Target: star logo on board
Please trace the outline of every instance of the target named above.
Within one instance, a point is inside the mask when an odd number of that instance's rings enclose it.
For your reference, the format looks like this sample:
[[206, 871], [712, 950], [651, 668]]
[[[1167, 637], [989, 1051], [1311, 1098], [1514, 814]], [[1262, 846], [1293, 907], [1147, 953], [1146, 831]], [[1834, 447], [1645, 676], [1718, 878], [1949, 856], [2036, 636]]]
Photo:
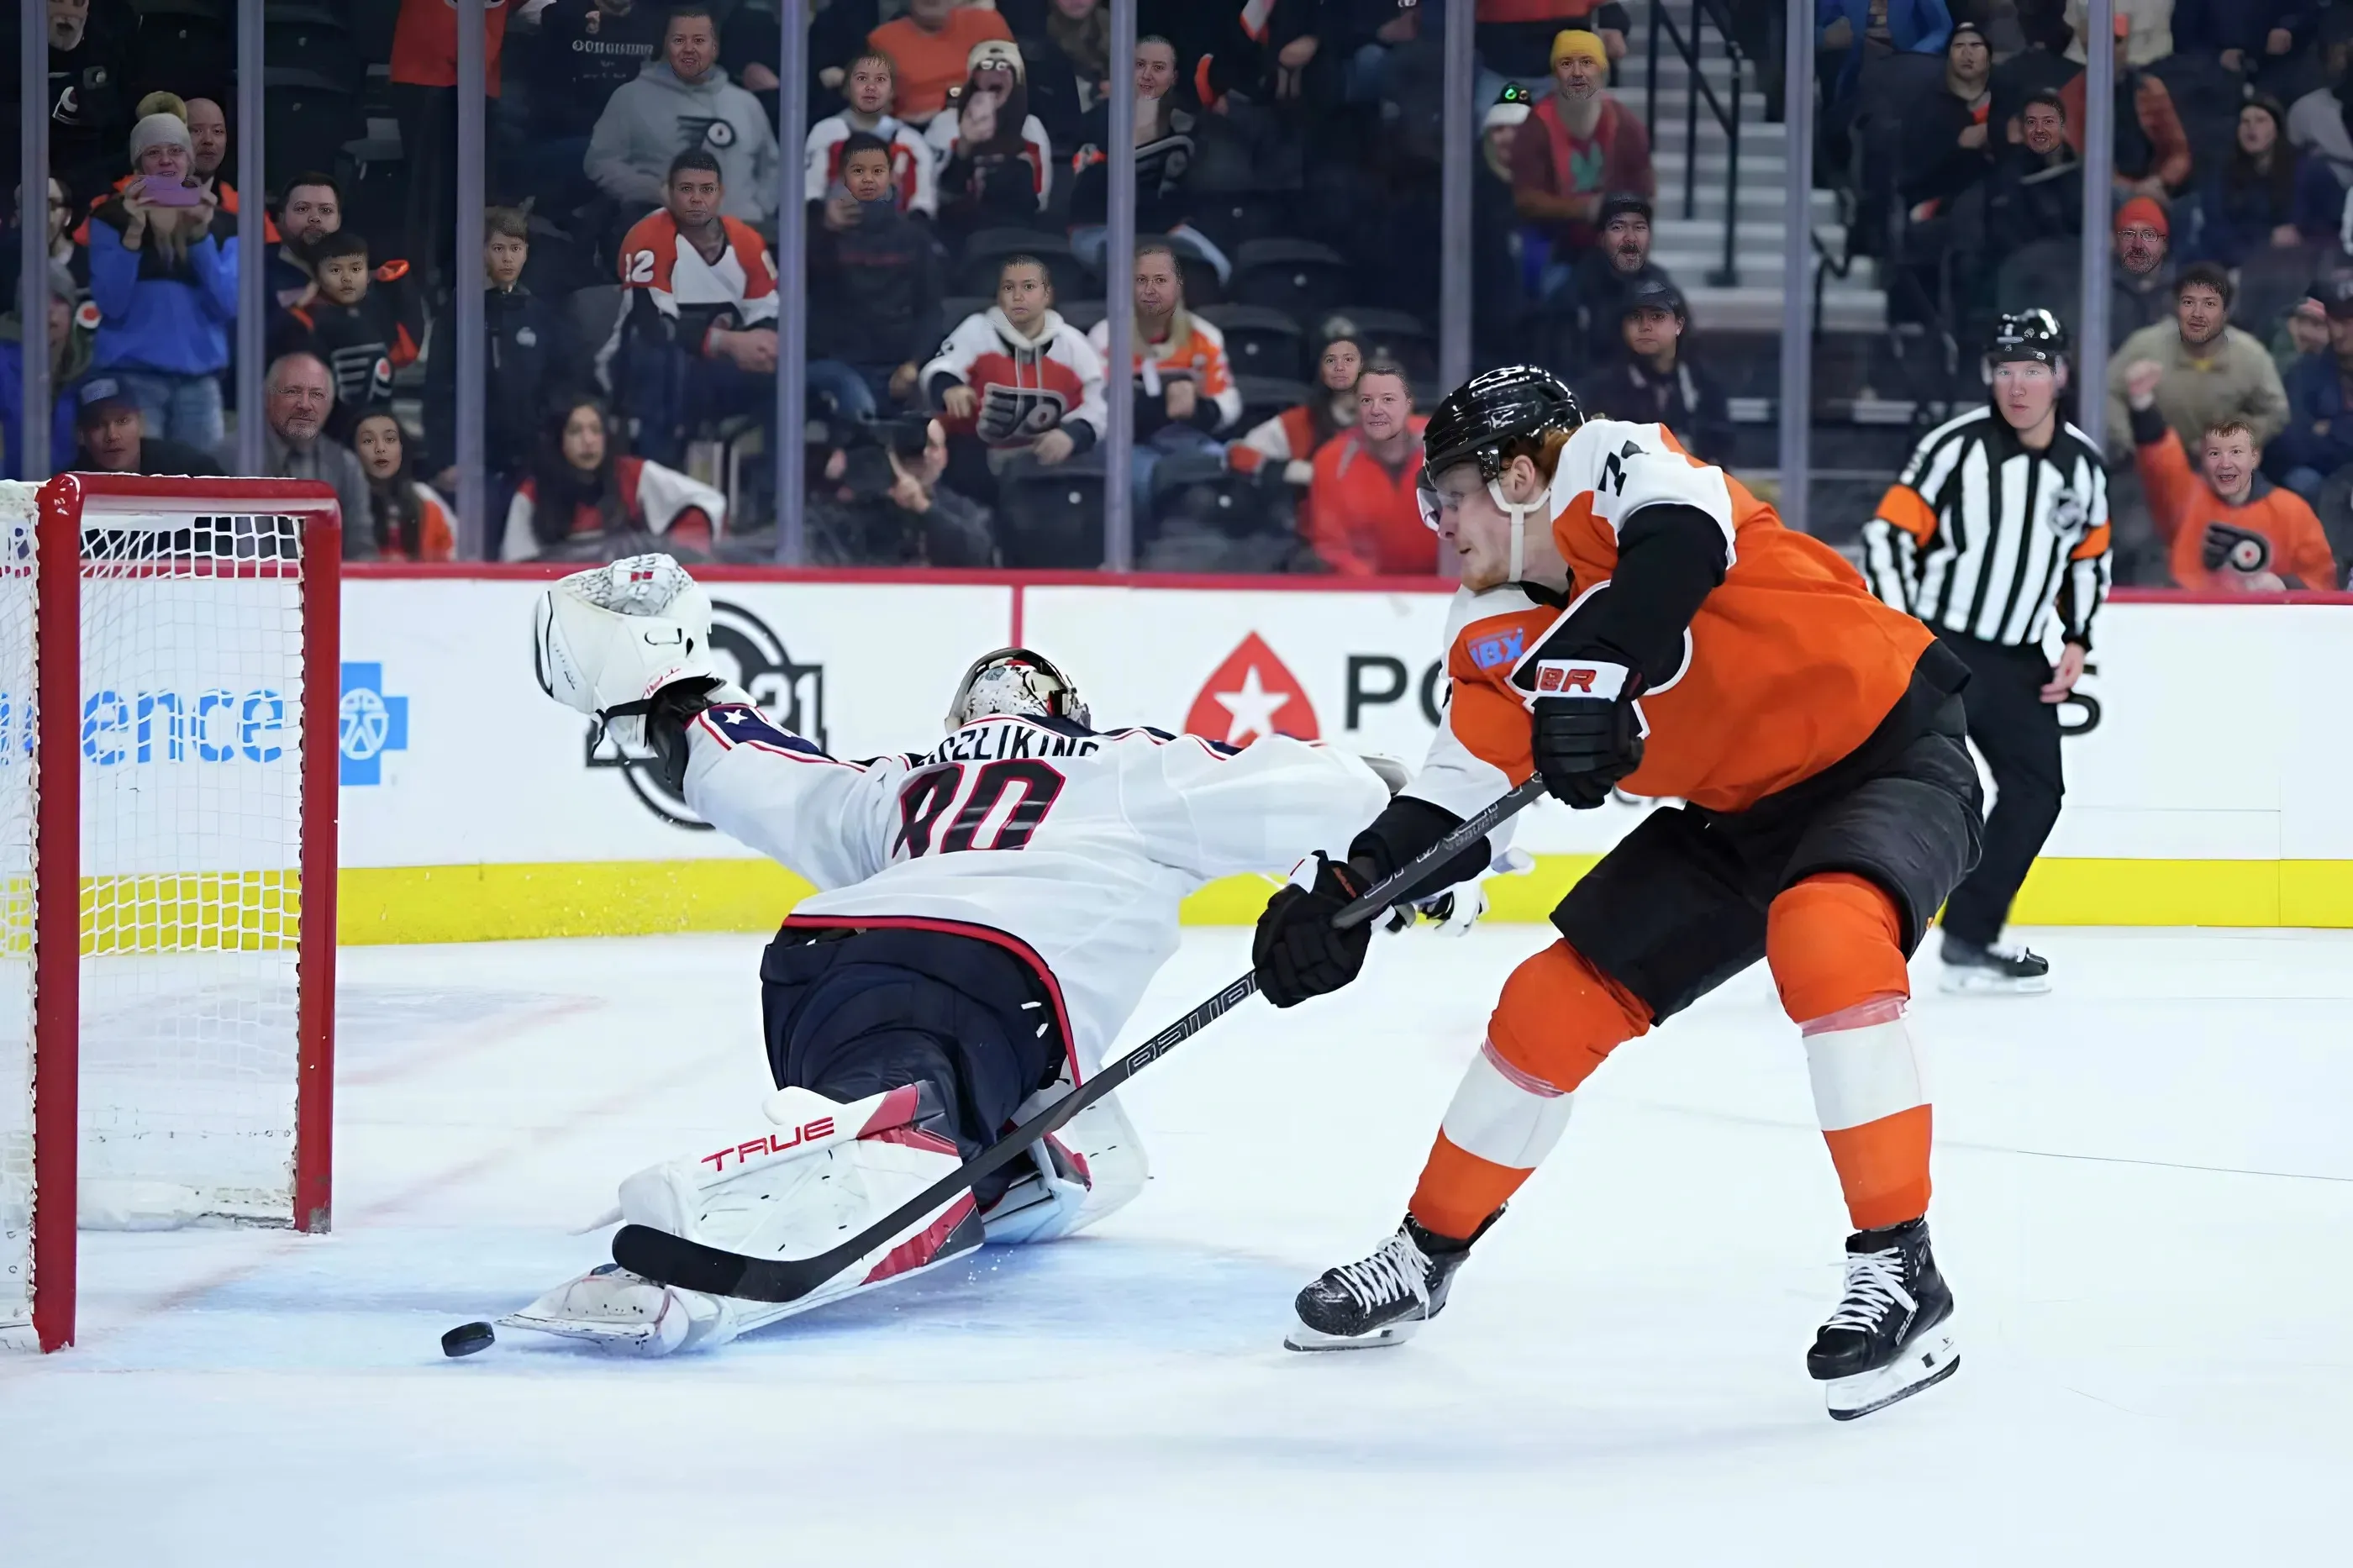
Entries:
[[1314, 708], [1302, 684], [1256, 632], [1248, 635], [1208, 678], [1195, 699], [1184, 722], [1187, 732], [1241, 746], [1262, 736], [1282, 734], [1303, 740], [1318, 739], [1320, 731]]
[[380, 662], [345, 662], [341, 665], [341, 692], [339, 705], [339, 784], [347, 786], [380, 785], [384, 752], [407, 750], [408, 698], [385, 694]]

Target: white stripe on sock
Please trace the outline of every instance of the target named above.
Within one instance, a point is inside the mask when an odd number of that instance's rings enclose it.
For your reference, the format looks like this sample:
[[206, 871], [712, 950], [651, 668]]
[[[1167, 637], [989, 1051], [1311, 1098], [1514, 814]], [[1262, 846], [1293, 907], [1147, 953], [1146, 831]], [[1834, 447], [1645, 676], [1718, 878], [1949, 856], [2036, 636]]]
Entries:
[[1467, 1152], [1509, 1169], [1533, 1169], [1547, 1155], [1565, 1131], [1573, 1106], [1573, 1095], [1521, 1070], [1499, 1058], [1491, 1043], [1482, 1043], [1481, 1051], [1469, 1065], [1443, 1120], [1442, 1130], [1448, 1140]]
[[1856, 1027], [1810, 1034], [1805, 1040], [1810, 1079], [1820, 1127], [1826, 1131], [1852, 1128], [1905, 1110], [1927, 1101], [1920, 1067], [1906, 1024], [1898, 1019]]

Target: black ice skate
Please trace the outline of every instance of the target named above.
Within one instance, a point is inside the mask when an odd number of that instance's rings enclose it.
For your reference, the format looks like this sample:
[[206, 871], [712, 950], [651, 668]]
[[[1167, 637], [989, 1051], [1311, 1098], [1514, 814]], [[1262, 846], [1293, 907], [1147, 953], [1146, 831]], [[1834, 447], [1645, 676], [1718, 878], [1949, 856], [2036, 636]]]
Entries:
[[1846, 1289], [1838, 1308], [1820, 1331], [1806, 1360], [1810, 1375], [1827, 1384], [1828, 1409], [1833, 1419], [1849, 1420], [1872, 1413], [1947, 1378], [1959, 1363], [1952, 1326], [1953, 1299], [1933, 1259], [1925, 1218], [1894, 1226], [1850, 1236], [1846, 1245]]
[[1952, 993], [2032, 994], [2050, 991], [2048, 961], [2022, 946], [1982, 945], [1961, 941], [1947, 933], [1943, 937], [1941, 989]]
[[1468, 1242], [1435, 1237], [1408, 1215], [1396, 1234], [1379, 1250], [1362, 1261], [1330, 1268], [1299, 1294], [1294, 1303], [1298, 1320], [1285, 1337], [1285, 1347], [1296, 1351], [1326, 1351], [1377, 1347], [1402, 1342], [1443, 1309], [1452, 1276], [1467, 1256], [1472, 1244], [1494, 1222], [1493, 1215]]

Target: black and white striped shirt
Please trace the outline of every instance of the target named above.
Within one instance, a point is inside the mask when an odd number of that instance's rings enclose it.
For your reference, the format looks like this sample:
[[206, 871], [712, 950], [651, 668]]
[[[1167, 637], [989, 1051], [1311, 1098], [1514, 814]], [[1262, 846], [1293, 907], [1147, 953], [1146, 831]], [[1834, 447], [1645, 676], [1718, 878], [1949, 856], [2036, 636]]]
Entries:
[[2092, 621], [2108, 589], [2111, 570], [2110, 532], [2105, 469], [2098, 451], [2079, 428], [2063, 423], [2047, 450], [2030, 451], [1996, 409], [1982, 405], [1928, 432], [1862, 531], [1865, 576], [1883, 601], [1910, 612], [1935, 629], [2006, 646], [2041, 642], [2055, 607], [2066, 640], [2090, 647]]

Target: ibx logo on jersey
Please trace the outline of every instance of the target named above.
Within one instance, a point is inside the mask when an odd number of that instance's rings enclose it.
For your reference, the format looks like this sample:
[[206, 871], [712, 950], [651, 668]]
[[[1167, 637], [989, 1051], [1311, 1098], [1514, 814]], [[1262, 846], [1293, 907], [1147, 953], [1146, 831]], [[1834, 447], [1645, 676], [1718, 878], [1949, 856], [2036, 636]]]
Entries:
[[1247, 635], [1202, 686], [1183, 721], [1187, 732], [1240, 746], [1265, 735], [1282, 734], [1303, 740], [1318, 740], [1320, 732], [1316, 713], [1303, 685], [1256, 632]]
[[[796, 663], [776, 633], [742, 605], [714, 599], [710, 647], [720, 675], [750, 693], [755, 705], [778, 727], [824, 748], [823, 665]], [[663, 821], [689, 830], [708, 831], [711, 826], [658, 779], [649, 749], [625, 751], [602, 727], [591, 721], [586, 740], [585, 761], [587, 767], [619, 769], [637, 799]]]

